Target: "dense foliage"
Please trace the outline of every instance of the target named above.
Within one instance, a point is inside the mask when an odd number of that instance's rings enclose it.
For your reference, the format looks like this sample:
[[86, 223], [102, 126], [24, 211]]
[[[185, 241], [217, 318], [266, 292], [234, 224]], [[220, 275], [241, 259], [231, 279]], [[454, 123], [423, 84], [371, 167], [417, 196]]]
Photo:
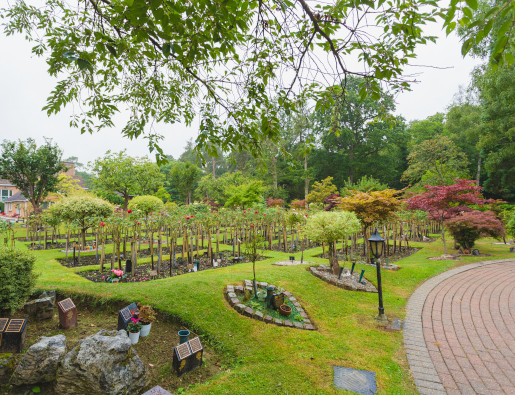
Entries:
[[36, 259], [34, 255], [27, 251], [15, 248], [0, 247], [0, 310], [6, 313], [11, 314], [25, 303], [29, 296], [30, 296], [35, 284], [36, 276], [33, 270]]
[[445, 221], [445, 225], [458, 244], [467, 249], [471, 249], [478, 238], [488, 236], [496, 238], [502, 238], [505, 234], [505, 230], [502, 221], [497, 218], [493, 212], [471, 211], [468, 212], [464, 212], [452, 218]]
[[66, 166], [61, 162], [62, 152], [56, 144], [52, 144], [51, 140], [45, 140], [45, 144], [38, 147], [33, 139], [30, 138], [25, 141], [19, 140], [18, 142], [5, 140], [1, 143], [0, 166], [0, 177], [8, 180], [14, 184], [30, 202], [35, 211], [39, 210], [41, 202], [48, 196], [49, 192], [56, 192], [58, 187], [58, 172], [66, 170]]

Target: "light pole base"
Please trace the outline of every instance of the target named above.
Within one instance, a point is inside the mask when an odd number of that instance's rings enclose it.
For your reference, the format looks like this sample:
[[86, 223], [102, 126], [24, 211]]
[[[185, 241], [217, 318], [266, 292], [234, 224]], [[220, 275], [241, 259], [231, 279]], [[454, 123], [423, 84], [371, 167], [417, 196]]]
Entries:
[[374, 319], [380, 323], [386, 324], [390, 322], [384, 313], [380, 314]]

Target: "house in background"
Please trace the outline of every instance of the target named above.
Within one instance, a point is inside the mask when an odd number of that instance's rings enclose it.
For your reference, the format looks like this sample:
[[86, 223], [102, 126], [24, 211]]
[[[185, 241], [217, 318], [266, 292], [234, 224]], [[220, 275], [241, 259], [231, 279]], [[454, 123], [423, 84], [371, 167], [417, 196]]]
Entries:
[[0, 179], [0, 201], [3, 202], [10, 197], [19, 192], [19, 189], [15, 186], [9, 181], [4, 179]]
[[[3, 203], [5, 204], [4, 210], [5, 214], [12, 216], [17, 215], [24, 217], [32, 211], [32, 205], [26, 197], [13, 185], [7, 180], [0, 180], [0, 189]], [[66, 171], [62, 173], [78, 181], [77, 185], [86, 190], [87, 188], [82, 177], [75, 174], [75, 162], [63, 162], [67, 167]], [[41, 205], [41, 209], [46, 209], [60, 198], [58, 195], [53, 194], [48, 196], [46, 200]], [[5, 193], [6, 198], [3, 197]]]

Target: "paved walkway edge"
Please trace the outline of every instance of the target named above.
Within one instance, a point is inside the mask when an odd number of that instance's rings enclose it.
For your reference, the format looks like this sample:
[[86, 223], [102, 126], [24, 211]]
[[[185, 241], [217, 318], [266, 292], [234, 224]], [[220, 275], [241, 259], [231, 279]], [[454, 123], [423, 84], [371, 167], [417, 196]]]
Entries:
[[439, 284], [443, 281], [457, 274], [483, 266], [502, 262], [513, 261], [513, 259], [501, 259], [497, 260], [478, 262], [449, 270], [425, 281], [422, 285], [417, 288], [410, 298], [406, 306], [406, 314], [403, 326], [404, 344], [410, 369], [414, 378], [418, 390], [421, 395], [445, 395], [447, 394], [437, 373], [426, 345], [423, 333], [422, 318], [422, 313], [425, 301], [430, 292]]

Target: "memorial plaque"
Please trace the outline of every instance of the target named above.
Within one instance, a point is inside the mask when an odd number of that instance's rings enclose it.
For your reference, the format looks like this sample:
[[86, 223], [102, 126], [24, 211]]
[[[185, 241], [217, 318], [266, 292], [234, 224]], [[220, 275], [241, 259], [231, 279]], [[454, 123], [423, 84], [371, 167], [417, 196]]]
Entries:
[[201, 366], [202, 366], [203, 348], [199, 337], [195, 337], [195, 338], [191, 340], [188, 342], [189, 344], [192, 355], [189, 359], [189, 371], [191, 371]]
[[284, 294], [280, 293], [278, 294], [274, 294], [272, 297], [272, 307], [275, 309], [279, 309], [279, 308], [283, 303], [284, 305]]
[[[5, 353], [21, 353], [23, 349], [25, 339], [28, 319], [22, 319], [16, 318], [14, 319], [0, 319], [0, 329], [3, 325], [4, 328], [1, 337], [0, 352]], [[5, 320], [9, 320], [6, 324]]]
[[73, 328], [77, 326], [77, 314], [76, 307], [71, 299], [68, 298], [58, 303], [59, 317], [60, 327], [64, 329], [69, 329]]
[[130, 319], [134, 317], [137, 310], [137, 307], [135, 303], [131, 303], [130, 305], [119, 311], [118, 319], [118, 323], [117, 330], [126, 330], [127, 326], [128, 322], [129, 324]]
[[129, 260], [126, 260], [125, 271], [127, 273], [132, 273], [132, 262], [129, 258]]
[[480, 251], [477, 249], [473, 249], [472, 251], [471, 249], [471, 254], [477, 256], [479, 256], [480, 255]]
[[177, 377], [180, 377], [186, 373], [189, 372], [188, 359], [192, 354], [188, 342], [186, 342], [174, 348], [173, 359], [173, 365], [172, 363], [174, 369], [177, 373]]
[[149, 274], [151, 276], [157, 276], [157, 270], [151, 270]]
[[0, 318], [0, 348], [2, 344], [2, 339], [5, 328], [6, 328], [9, 321], [9, 319], [7, 318]]

